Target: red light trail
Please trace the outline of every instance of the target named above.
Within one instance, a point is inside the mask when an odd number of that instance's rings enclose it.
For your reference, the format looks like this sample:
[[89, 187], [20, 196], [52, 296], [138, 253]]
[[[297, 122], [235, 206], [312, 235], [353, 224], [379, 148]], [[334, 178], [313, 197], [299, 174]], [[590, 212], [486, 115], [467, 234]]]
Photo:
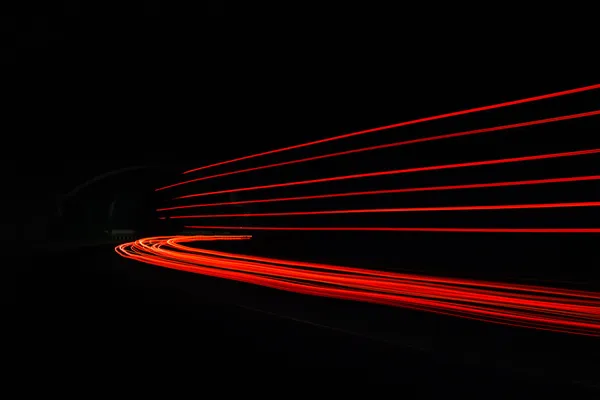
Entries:
[[600, 336], [600, 294], [586, 291], [561, 289], [539, 286], [436, 277], [413, 274], [405, 274], [331, 265], [292, 261], [222, 252], [187, 246], [183, 243], [211, 240], [246, 240], [250, 236], [163, 236], [143, 239], [117, 246], [114, 250], [121, 256], [154, 265], [215, 277], [250, 283], [257, 285], [309, 295], [372, 303], [436, 313], [500, 324], [582, 335]]
[[[218, 240], [249, 240], [250, 235], [199, 235], [195, 236], [166, 236], [146, 238], [114, 248], [120, 256], [155, 265], [215, 277], [234, 280], [309, 295], [372, 303], [462, 317], [487, 322], [574, 334], [600, 336], [600, 293], [537, 286], [397, 273], [252, 256], [190, 247], [187, 243]], [[543, 223], [541, 227], [410, 227], [310, 226], [306, 227], [274, 226], [186, 225], [188, 229], [239, 231], [314, 232], [417, 232], [535, 234], [600, 234], [600, 227], [549, 227]], [[176, 215], [160, 219], [193, 219], [251, 217], [272, 217], [457, 211], [528, 210], [600, 206], [600, 201], [549, 203], [476, 205], [347, 209], [248, 213], [211, 213], [192, 215]], [[589, 149], [545, 154], [378, 171], [244, 187], [183, 195], [173, 200], [321, 183], [422, 172], [599, 154], [600, 148]], [[600, 115], [600, 109], [588, 112], [419, 138], [290, 160], [214, 174], [161, 187], [158, 191], [192, 183], [238, 174], [370, 151], [525, 127]], [[388, 189], [196, 204], [161, 208], [157, 212], [203, 207], [308, 200], [355, 196], [532, 185], [600, 180], [600, 175], [581, 176]], [[599, 89], [598, 84], [580, 88], [434, 116], [368, 129], [263, 152], [188, 170], [185, 174], [277, 153], [385, 130]]]
[[538, 179], [534, 180], [512, 181], [471, 184], [424, 187], [420, 187], [386, 190], [363, 191], [306, 196], [302, 196], [278, 198], [212, 203], [198, 204], [160, 208], [156, 211], [168, 211], [172, 210], [216, 206], [241, 205], [248, 204], [293, 201], [345, 197], [367, 195], [395, 194], [400, 193], [452, 190], [500, 187], [534, 185], [539, 184], [575, 182], [596, 180], [600, 180], [600, 175], [585, 176], [560, 178]]
[[473, 108], [460, 111], [442, 114], [384, 126], [364, 130], [300, 144], [246, 156], [193, 169], [183, 172], [185, 174], [249, 159], [256, 158], [262, 156], [310, 146], [365, 134], [380, 131], [432, 121], [463, 115], [507, 107], [552, 98], [594, 90], [600, 88], [600, 84], [592, 85], [568, 90], [517, 100], [486, 106]]
[[365, 232], [440, 232], [463, 233], [600, 233], [600, 228], [451, 228], [407, 227], [261, 227], [253, 226], [249, 227], [231, 226], [208, 226], [190, 225], [184, 227], [190, 229], [207, 229], [230, 230], [280, 231], [345, 231], [356, 232], [360, 231]]
[[596, 207], [600, 206], [600, 202], [572, 202], [570, 203], [555, 203], [533, 204], [497, 205], [461, 206], [430, 207], [392, 208], [362, 209], [336, 210], [316, 211], [284, 212], [262, 213], [252, 213], [212, 214], [198, 215], [172, 216], [169, 218], [178, 219], [218, 218], [227, 217], [264, 217], [287, 216], [329, 215], [344, 214], [383, 213], [429, 212], [452, 211], [472, 211], [495, 210], [534, 209], [564, 208], [573, 207]]
[[382, 171], [324, 178], [275, 184], [208, 192], [186, 195], [174, 198], [180, 199], [207, 196], [211, 195], [242, 192], [255, 190], [285, 187], [310, 184], [371, 177], [392, 175], [419, 172], [459, 168], [501, 164], [528, 161], [567, 157], [600, 153], [600, 149], [585, 150], [520, 157], [460, 163], [411, 168], [386, 171]]
[[222, 177], [243, 173], [306, 162], [369, 151], [384, 149], [425, 142], [452, 138], [490, 132], [506, 130], [537, 125], [598, 115], [600, 114], [600, 110], [557, 117], [506, 125], [467, 131], [409, 140], [386, 144], [344, 151], [289, 161], [276, 163], [257, 167], [249, 168], [202, 177], [173, 184], [162, 187], [154, 190], [159, 191], [191, 183]]

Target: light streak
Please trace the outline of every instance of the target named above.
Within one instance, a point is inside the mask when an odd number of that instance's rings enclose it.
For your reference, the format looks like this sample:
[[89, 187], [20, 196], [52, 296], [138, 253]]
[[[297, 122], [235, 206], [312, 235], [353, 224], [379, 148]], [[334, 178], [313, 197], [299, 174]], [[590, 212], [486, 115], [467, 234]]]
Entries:
[[[185, 243], [207, 240], [219, 240], [224, 237], [200, 236], [167, 236], [142, 239], [118, 246], [114, 249], [119, 255], [150, 264], [199, 274], [249, 283], [302, 294], [372, 303], [449, 315], [487, 322], [573, 334], [600, 336], [600, 294], [587, 291], [562, 289], [539, 286], [406, 274], [340, 266], [284, 260], [215, 251], [186, 246]], [[245, 240], [249, 236], [236, 236], [231, 240]]]
[[370, 195], [395, 194], [402, 193], [467, 189], [472, 189], [498, 187], [521, 186], [542, 184], [557, 183], [579, 182], [584, 181], [600, 180], [600, 175], [584, 176], [559, 178], [537, 179], [533, 180], [511, 181], [455, 185], [451, 185], [424, 187], [418, 187], [397, 189], [385, 190], [363, 191], [316, 195], [250, 200], [199, 204], [169, 207], [156, 209], [158, 211], [166, 211], [204, 207], [237, 205], [291, 201], [296, 201], [344, 197]]
[[355, 232], [359, 231], [364, 232], [434, 232], [469, 233], [600, 233], [600, 228], [459, 228], [453, 227], [449, 228], [429, 227], [265, 227], [251, 226], [247, 227], [235, 226], [226, 226], [190, 225], [185, 228], [194, 229], [242, 230], [271, 231], [350, 231]]
[[600, 149], [591, 149], [585, 150], [546, 154], [540, 155], [488, 160], [471, 162], [429, 166], [387, 171], [382, 171], [324, 178], [275, 184], [249, 187], [193, 194], [177, 197], [174, 199], [181, 199], [206, 196], [211, 195], [242, 192], [249, 191], [293, 186], [337, 181], [362, 178], [420, 172], [460, 168], [502, 164], [529, 161], [594, 154], [600, 153]]
[[290, 165], [334, 157], [359, 153], [363, 152], [390, 148], [438, 140], [447, 139], [478, 134], [519, 128], [585, 117], [595, 116], [600, 114], [600, 110], [587, 112], [519, 123], [472, 130], [429, 137], [415, 139], [380, 145], [367, 147], [299, 159], [271, 164], [257, 167], [249, 168], [228, 172], [197, 178], [165, 186], [154, 190], [158, 191], [196, 182], [243, 173]]
[[351, 214], [380, 213], [399, 213], [422, 212], [468, 211], [501, 210], [534, 209], [548, 209], [559, 208], [582, 207], [596, 207], [600, 206], [600, 202], [570, 202], [568, 203], [550, 203], [528, 204], [494, 205], [462, 206], [426, 207], [390, 208], [362, 209], [333, 210], [317, 211], [282, 212], [260, 213], [241, 213], [219, 214], [190, 215], [178, 216], [170, 216], [170, 218], [177, 219], [219, 218], [230, 217], [268, 217], [291, 216], [326, 215]]
[[406, 126], [463, 115], [507, 107], [542, 100], [599, 89], [600, 84], [597, 84], [558, 92], [511, 101], [496, 104], [487, 106], [479, 107], [417, 119], [375, 128], [368, 129], [314, 141], [259, 153], [216, 163], [209, 165], [185, 171], [184, 174], [190, 173], [240, 161], [255, 158], [262, 156], [310, 146], [360, 135], [368, 133], [380, 131]]

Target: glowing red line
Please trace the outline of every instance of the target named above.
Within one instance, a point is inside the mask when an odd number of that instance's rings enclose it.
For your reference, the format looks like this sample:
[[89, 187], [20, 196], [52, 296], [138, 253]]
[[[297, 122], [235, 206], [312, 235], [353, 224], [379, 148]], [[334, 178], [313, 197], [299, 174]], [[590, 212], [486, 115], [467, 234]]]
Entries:
[[393, 232], [447, 232], [500, 233], [600, 233], [600, 228], [417, 228], [395, 227], [258, 227], [254, 226], [250, 227], [230, 226], [201, 226], [191, 225], [184, 228], [197, 229], [245, 230], [278, 231], [370, 231]]
[[433, 207], [395, 208], [361, 209], [337, 210], [315, 211], [287, 212], [259, 213], [250, 213], [212, 214], [198, 215], [172, 216], [169, 218], [178, 219], [218, 218], [229, 217], [259, 217], [292, 216], [324, 215], [347, 214], [380, 213], [430, 212], [449, 211], [471, 211], [494, 210], [533, 209], [563, 208], [576, 207], [595, 207], [600, 206], [600, 202], [572, 202], [570, 203], [555, 203], [533, 204], [500, 205], [462, 206]]
[[585, 150], [540, 155], [501, 159], [471, 162], [421, 167], [388, 171], [382, 171], [333, 177], [301, 181], [283, 183], [242, 188], [217, 191], [194, 194], [177, 197], [174, 199], [180, 199], [220, 194], [275, 188], [326, 182], [381, 176], [418, 172], [448, 169], [478, 166], [500, 164], [527, 161], [582, 155], [599, 153], [600, 149]]
[[[181, 243], [216, 239], [209, 236], [177, 237], [168, 236], [143, 239], [118, 246], [114, 249], [119, 255], [146, 263], [189, 272], [250, 283], [304, 294], [374, 303], [419, 310], [501, 324], [562, 332], [596, 336], [600, 336], [600, 294], [581, 290], [572, 290], [515, 284], [398, 273], [276, 259], [221, 252], [186, 246]], [[249, 239], [236, 235], [235, 240]]]
[[183, 185], [196, 182], [248, 172], [289, 165], [311, 161], [375, 150], [395, 147], [425, 142], [452, 138], [484, 133], [524, 127], [566, 120], [599, 115], [600, 110], [588, 112], [526, 122], [480, 129], [448, 134], [397, 142], [393, 143], [368, 147], [311, 157], [250, 168], [202, 177], [173, 184], [162, 187], [154, 190], [158, 191]]
[[[177, 237], [167, 240], [166, 243], [175, 249], [180, 250], [226, 257], [278, 264], [288, 266], [299, 266], [312, 269], [333, 271], [356, 274], [364, 274], [364, 270], [356, 267], [333, 266], [333, 265], [287, 260], [253, 256], [245, 254], [234, 254], [217, 251], [185, 246], [180, 244], [183, 243], [199, 241], [226, 240], [230, 238], [237, 240], [246, 239], [251, 239], [253, 236], [215, 235], [207, 236], [201, 235], [199, 236], [191, 236]], [[440, 283], [461, 284], [468, 285], [475, 284], [482, 287], [498, 288], [499, 289], [520, 288], [521, 286], [516, 284], [486, 283], [480, 281], [461, 279], [437, 277], [430, 277], [422, 278], [417, 275], [408, 275], [405, 273], [398, 273], [373, 270], [369, 270], [369, 274], [374, 276], [386, 278], [401, 278], [409, 276], [414, 280], [425, 281]], [[531, 291], [543, 292], [560, 295], [576, 295], [580, 292], [567, 289], [552, 289], [527, 285], [523, 285], [522, 288]]]
[[189, 170], [184, 172], [185, 174], [214, 167], [257, 157], [305, 147], [317, 144], [329, 142], [368, 133], [421, 123], [431, 121], [478, 112], [501, 108], [535, 101], [559, 97], [566, 95], [584, 92], [600, 88], [600, 84], [596, 84], [579, 88], [543, 95], [486, 106], [480, 107], [423, 118], [413, 120], [364, 130], [300, 144], [255, 154], [213, 164]]
[[212, 203], [178, 206], [157, 209], [157, 211], [164, 211], [214, 206], [242, 205], [247, 204], [292, 201], [316, 199], [343, 197], [366, 195], [392, 194], [413, 192], [432, 191], [468, 189], [513, 186], [529, 185], [553, 183], [561, 183], [583, 181], [596, 180], [600, 180], [600, 175], [587, 176], [560, 178], [540, 179], [534, 180], [512, 181], [489, 183], [454, 185], [426, 187], [422, 187], [399, 189], [370, 191], [352, 192], [307, 196], [265, 199], [228, 202]]

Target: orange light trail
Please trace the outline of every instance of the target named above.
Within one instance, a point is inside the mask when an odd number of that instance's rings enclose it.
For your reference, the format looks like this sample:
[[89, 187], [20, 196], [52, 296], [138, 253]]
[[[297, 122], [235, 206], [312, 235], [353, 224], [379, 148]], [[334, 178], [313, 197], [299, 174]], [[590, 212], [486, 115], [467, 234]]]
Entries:
[[600, 180], [600, 175], [585, 176], [560, 178], [537, 179], [535, 180], [511, 181], [456, 185], [452, 185], [425, 187], [420, 187], [397, 189], [385, 190], [363, 191], [317, 195], [251, 200], [200, 204], [177, 206], [157, 209], [157, 211], [165, 211], [194, 208], [216, 206], [242, 205], [247, 204], [264, 203], [307, 200], [355, 196], [406, 193], [414, 192], [435, 191], [485, 188], [498, 187], [519, 186], [554, 183], [561, 183]]
[[600, 336], [600, 294], [594, 292], [553, 288], [548, 287], [398, 273], [252, 256], [202, 249], [185, 245], [185, 243], [209, 240], [247, 240], [250, 236], [168, 236], [147, 238], [116, 246], [115, 251], [121, 256], [154, 265], [215, 277], [229, 279], [302, 294], [379, 304], [442, 314], [500, 324], [582, 335]]
[[183, 173], [185, 174], [249, 159], [256, 158], [262, 156], [310, 146], [365, 134], [380, 131], [432, 121], [463, 115], [507, 107], [542, 100], [599, 89], [600, 84], [596, 84], [583, 87], [532, 97], [485, 106], [468, 109], [460, 111], [442, 114], [398, 123], [364, 130], [300, 144], [246, 156], [216, 163], [201, 167], [188, 170]]
[[235, 226], [226, 226], [190, 225], [184, 227], [191, 229], [207, 229], [230, 230], [245, 230], [268, 231], [348, 231], [355, 232], [359, 231], [366, 232], [437, 232], [460, 233], [600, 233], [600, 228], [463, 228], [409, 227], [263, 227], [251, 226], [247, 227]]
[[588, 112], [525, 122], [460, 132], [397, 142], [388, 144], [367, 147], [305, 158], [271, 164], [257, 167], [249, 168], [202, 177], [189, 180], [165, 186], [154, 190], [158, 191], [196, 182], [243, 173], [290, 165], [334, 157], [359, 153], [363, 152], [383, 149], [438, 140], [453, 138], [484, 133], [520, 128], [548, 123], [574, 119], [593, 116], [600, 114], [600, 110]]
[[600, 206], [600, 202], [572, 202], [568, 203], [553, 203], [531, 204], [499, 205], [459, 206], [433, 207], [390, 208], [364, 209], [333, 210], [317, 211], [283, 212], [261, 213], [242, 213], [220, 214], [189, 215], [181, 216], [172, 216], [169, 218], [178, 219], [218, 218], [229, 217], [265, 217], [288, 216], [330, 215], [344, 214], [383, 213], [431, 212], [459, 211], [507, 210], [524, 209], [543, 209], [558, 208], [581, 207], [596, 207]]
[[419, 172], [460, 168], [501, 164], [528, 161], [567, 157], [600, 153], [600, 149], [585, 150], [547, 154], [521, 157], [509, 158], [490, 160], [451, 164], [429, 166], [387, 171], [382, 171], [316, 179], [275, 184], [208, 192], [186, 195], [174, 198], [180, 199], [207, 196], [211, 195], [242, 192], [255, 190], [285, 187], [318, 183], [338, 181], [344, 180], [401, 174]]

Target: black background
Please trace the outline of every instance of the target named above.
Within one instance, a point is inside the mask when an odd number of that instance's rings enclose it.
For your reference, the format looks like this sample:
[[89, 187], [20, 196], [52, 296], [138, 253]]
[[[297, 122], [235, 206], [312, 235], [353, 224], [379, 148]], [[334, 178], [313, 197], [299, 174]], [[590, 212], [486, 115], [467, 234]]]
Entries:
[[[383, 125], [598, 83], [598, 67], [587, 41], [593, 37], [583, 9], [574, 13], [502, 8], [474, 10], [470, 7], [446, 9], [433, 4], [382, 9], [371, 7], [263, 7], [216, 2], [179, 6], [157, 1], [140, 1], [115, 4], [66, 1], [58, 6], [39, 5], [3, 18], [10, 43], [2, 54], [18, 88], [7, 111], [10, 127], [3, 151], [8, 181], [15, 186], [8, 202], [18, 210], [8, 216], [13, 227], [47, 213], [55, 198], [98, 174], [138, 165], [153, 166], [152, 173], [126, 175], [86, 193], [84, 198], [97, 198], [124, 187], [149, 204], [148, 209], [169, 204], [170, 195], [391, 169], [598, 148], [598, 117], [406, 147], [220, 179], [156, 194], [152, 189], [181, 180], [180, 171], [261, 151]], [[424, 273], [510, 280], [529, 279], [598, 290], [596, 236], [373, 234], [257, 234], [246, 250], [266, 255]], [[507, 109], [386, 131], [240, 163], [241, 167], [401, 140], [594, 110], [600, 105], [596, 91]], [[289, 211], [352, 208], [521, 203], [600, 200], [597, 182], [519, 188], [508, 188], [297, 203], [245, 208], [252, 211]], [[418, 174], [344, 183], [248, 193], [241, 199], [350, 190], [359, 190], [599, 174], [598, 155], [553, 161]], [[390, 216], [264, 219], [245, 220], [254, 225], [323, 226], [417, 226], [598, 227], [596, 209], [550, 211], [519, 211]], [[132, 286], [114, 290], [116, 298], [125, 301]], [[60, 274], [52, 280], [71, 279], [68, 287], [82, 278]], [[60, 322], [70, 327], [70, 313]], [[215, 225], [234, 223], [215, 219]]]

